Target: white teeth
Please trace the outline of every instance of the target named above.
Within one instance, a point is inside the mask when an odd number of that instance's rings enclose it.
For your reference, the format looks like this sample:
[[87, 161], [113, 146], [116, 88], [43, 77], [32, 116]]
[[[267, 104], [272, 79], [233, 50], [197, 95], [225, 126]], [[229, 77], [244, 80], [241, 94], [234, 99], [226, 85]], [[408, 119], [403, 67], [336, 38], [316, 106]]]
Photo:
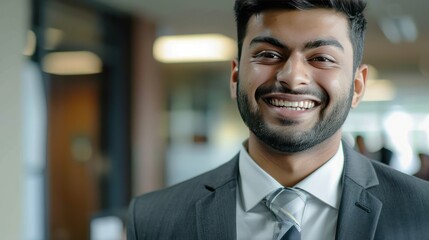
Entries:
[[304, 110], [313, 108], [315, 105], [315, 103], [311, 101], [307, 101], [291, 102], [283, 100], [277, 99], [272, 99], [268, 102], [273, 105], [279, 107], [285, 107], [291, 110]]

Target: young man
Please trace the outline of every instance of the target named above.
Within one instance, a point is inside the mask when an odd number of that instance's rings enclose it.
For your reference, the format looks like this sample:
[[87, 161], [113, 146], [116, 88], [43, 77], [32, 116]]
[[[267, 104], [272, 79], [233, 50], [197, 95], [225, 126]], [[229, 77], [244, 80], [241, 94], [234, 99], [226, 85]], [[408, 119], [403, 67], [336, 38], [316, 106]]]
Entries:
[[346, 239], [429, 239], [429, 187], [428, 183], [403, 174], [363, 157], [341, 141], [341, 128], [351, 107], [357, 107], [364, 93], [367, 73], [367, 66], [361, 64], [366, 21], [363, 15], [365, 4], [364, 0], [236, 0], [235, 9], [238, 33], [239, 57], [232, 62], [231, 94], [237, 101], [240, 113], [249, 130], [249, 137], [236, 157], [221, 167], [170, 188], [138, 197], [131, 203], [127, 239], [307, 239], [311, 240]]

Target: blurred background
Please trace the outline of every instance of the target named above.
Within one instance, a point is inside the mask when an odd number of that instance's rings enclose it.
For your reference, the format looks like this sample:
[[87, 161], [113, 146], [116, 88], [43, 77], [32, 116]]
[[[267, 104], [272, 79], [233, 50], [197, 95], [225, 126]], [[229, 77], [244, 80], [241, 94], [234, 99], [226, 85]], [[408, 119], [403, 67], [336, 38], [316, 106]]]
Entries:
[[[111, 240], [121, 239], [126, 210], [131, 197], [168, 186], [215, 167], [228, 160], [237, 152], [247, 133], [233, 101], [229, 97], [230, 62], [236, 55], [234, 18], [232, 11], [234, 0], [121, 0], [0, 0], [0, 7], [0, 56], [0, 153], [0, 239], [52, 240], [89, 239]], [[408, 174], [428, 179], [429, 127], [429, 53], [428, 2], [421, 0], [371, 0], [368, 5], [367, 16], [369, 21], [364, 61], [372, 66], [364, 103], [352, 111], [344, 127], [344, 138], [363, 153]]]

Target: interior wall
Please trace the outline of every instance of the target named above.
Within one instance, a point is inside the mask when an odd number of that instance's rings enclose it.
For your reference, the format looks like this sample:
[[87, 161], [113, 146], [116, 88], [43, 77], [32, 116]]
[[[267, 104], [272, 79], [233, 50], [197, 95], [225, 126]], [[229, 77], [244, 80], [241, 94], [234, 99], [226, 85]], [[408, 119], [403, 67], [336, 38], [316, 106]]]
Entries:
[[160, 71], [159, 63], [154, 60], [152, 53], [152, 47], [156, 37], [157, 28], [155, 24], [143, 18], [136, 18], [133, 25], [133, 66], [132, 94], [133, 98], [132, 103], [132, 140], [133, 144], [132, 149], [132, 168], [133, 196], [158, 189], [164, 186], [164, 153], [165, 149], [163, 136], [165, 136], [165, 121], [164, 117], [165, 107], [165, 90], [164, 85]]
[[23, 66], [24, 57], [21, 53], [24, 47], [27, 26], [28, 6], [28, 1], [20, 0], [2, 1], [0, 11], [0, 28], [2, 35], [0, 38], [0, 143], [0, 187], [1, 191], [0, 204], [0, 231], [2, 239], [22, 239], [22, 191], [23, 180], [22, 145], [22, 107], [21, 103], [22, 91], [21, 73]]

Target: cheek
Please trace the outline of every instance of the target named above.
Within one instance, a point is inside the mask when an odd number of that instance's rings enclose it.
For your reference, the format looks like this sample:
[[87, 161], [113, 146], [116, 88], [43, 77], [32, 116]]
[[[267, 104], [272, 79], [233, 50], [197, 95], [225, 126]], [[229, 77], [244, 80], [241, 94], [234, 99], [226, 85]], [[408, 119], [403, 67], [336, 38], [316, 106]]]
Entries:
[[319, 86], [325, 93], [328, 100], [325, 104], [325, 108], [333, 110], [337, 106], [346, 104], [350, 96], [351, 82], [350, 75], [348, 78], [343, 74], [327, 74], [325, 73], [318, 76], [324, 76], [323, 81], [321, 77], [318, 82]]
[[254, 100], [256, 90], [262, 85], [270, 81], [270, 79], [275, 79], [272, 77], [272, 73], [271, 69], [266, 66], [260, 65], [253, 65], [251, 64], [241, 69], [240, 73], [240, 79], [241, 89], [245, 91], [248, 95], [249, 97], [253, 97]]
[[336, 101], [342, 101], [349, 97], [351, 84], [351, 79], [344, 74], [332, 73], [325, 72], [323, 73], [319, 73], [317, 78], [321, 79], [318, 83], [323, 90], [327, 93], [330, 100], [335, 102]]

